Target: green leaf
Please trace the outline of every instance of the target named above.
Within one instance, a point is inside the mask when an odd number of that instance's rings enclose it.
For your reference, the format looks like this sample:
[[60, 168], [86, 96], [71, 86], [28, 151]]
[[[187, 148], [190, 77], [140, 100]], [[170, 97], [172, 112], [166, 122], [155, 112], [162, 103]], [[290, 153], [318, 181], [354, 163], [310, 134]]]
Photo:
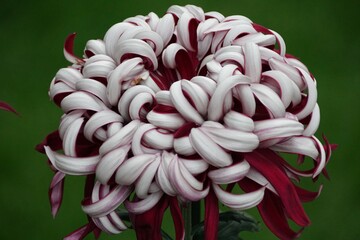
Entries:
[[[240, 240], [239, 234], [244, 231], [256, 232], [260, 230], [258, 224], [258, 222], [249, 215], [243, 212], [231, 211], [227, 211], [229, 212], [220, 213], [219, 217], [218, 230], [218, 240]], [[204, 240], [204, 222], [202, 222], [197, 225], [193, 227], [192, 236], [193, 240]]]

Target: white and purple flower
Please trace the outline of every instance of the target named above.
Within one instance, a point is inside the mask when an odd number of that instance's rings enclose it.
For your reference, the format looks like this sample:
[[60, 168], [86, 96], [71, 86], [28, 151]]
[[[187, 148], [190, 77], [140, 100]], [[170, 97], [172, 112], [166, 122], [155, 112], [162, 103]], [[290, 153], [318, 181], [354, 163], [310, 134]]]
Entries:
[[[282, 239], [293, 239], [301, 233], [290, 229], [288, 218], [301, 227], [309, 226], [310, 221], [301, 204], [316, 198], [322, 189], [312, 193], [297, 186], [300, 178], [312, 178], [316, 180], [321, 173], [327, 175], [325, 168], [334, 147], [326, 141], [325, 147], [314, 135], [320, 123], [320, 111], [317, 102], [316, 81], [304, 64], [294, 57], [287, 54], [284, 41], [278, 33], [254, 23], [244, 16], [225, 17], [217, 12], [204, 13], [198, 6], [171, 6], [162, 18], [153, 13], [143, 16], [132, 17], [111, 27], [107, 32], [103, 40], [91, 40], [87, 42], [83, 57], [76, 57], [72, 50], [75, 34], [71, 34], [66, 41], [64, 49], [65, 58], [73, 64], [69, 67], [60, 69], [51, 83], [49, 95], [64, 113], [58, 130], [49, 135], [36, 149], [46, 154], [55, 173], [49, 191], [52, 213], [55, 217], [61, 204], [65, 175], [86, 175], [87, 179], [82, 209], [89, 217], [89, 223], [69, 235], [66, 239], [81, 239], [93, 230], [96, 236], [102, 231], [115, 235], [128, 228], [114, 211], [122, 204], [131, 214], [131, 219], [139, 239], [161, 239], [160, 230], [163, 213], [169, 206], [175, 223], [177, 240], [184, 237], [183, 222], [179, 207], [180, 202], [205, 200], [205, 239], [217, 239], [218, 201], [231, 208], [243, 210], [257, 206], [266, 224], [275, 235]], [[313, 161], [314, 167], [307, 170], [298, 170], [279, 153], [297, 154], [299, 165], [307, 158]], [[242, 195], [231, 192], [236, 183], [243, 191]]]

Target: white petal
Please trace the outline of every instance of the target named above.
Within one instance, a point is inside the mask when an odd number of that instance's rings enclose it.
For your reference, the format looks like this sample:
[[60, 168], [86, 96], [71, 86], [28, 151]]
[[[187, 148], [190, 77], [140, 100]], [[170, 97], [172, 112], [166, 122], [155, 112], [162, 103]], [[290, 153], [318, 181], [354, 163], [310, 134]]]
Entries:
[[256, 108], [256, 103], [254, 95], [250, 87], [250, 86], [244, 84], [236, 87], [233, 90], [234, 97], [240, 100], [244, 114], [250, 117], [251, 117], [255, 114]]
[[65, 133], [73, 122], [78, 119], [82, 117], [86, 110], [75, 110], [63, 115], [61, 118], [61, 120], [59, 128], [59, 134], [61, 139], [65, 138], [64, 137]]
[[156, 29], [155, 31], [162, 37], [164, 44], [164, 46], [168, 45], [168, 44], [171, 39], [172, 38], [175, 26], [175, 24], [173, 16], [170, 14], [165, 14], [159, 21], [159, 22], [156, 27]]
[[113, 57], [114, 59], [116, 46], [121, 35], [127, 30], [133, 27], [134, 25], [130, 23], [125, 22], [121, 22], [114, 25], [107, 31], [104, 37], [104, 41], [106, 49], [107, 54]]
[[197, 76], [195, 77], [194, 77], [190, 80], [191, 82], [196, 84], [202, 88], [209, 96], [213, 95], [214, 90], [215, 92], [216, 86], [216, 82], [213, 80], [207, 77], [201, 76]]
[[146, 198], [137, 202], [135, 202], [125, 201], [124, 205], [129, 212], [137, 214], [141, 214], [150, 209], [154, 207], [158, 202], [161, 198], [163, 194], [164, 193], [160, 191], [152, 194], [151, 194]]
[[150, 124], [142, 124], [136, 131], [133, 136], [132, 141], [132, 151], [134, 155], [150, 154], [154, 154], [158, 152], [160, 152], [160, 150], [152, 148], [152, 147], [145, 146], [145, 144], [143, 144], [143, 138], [146, 133], [151, 130], [156, 129], [156, 128], [154, 125]]
[[81, 127], [84, 121], [84, 119], [82, 118], [78, 118], [72, 122], [66, 130], [63, 137], [63, 141], [62, 143], [65, 155], [76, 157], [76, 141]]
[[102, 145], [99, 150], [99, 153], [102, 155], [107, 153], [112, 150], [117, 148], [123, 145], [127, 145], [127, 144], [131, 143], [134, 134], [140, 125], [140, 123], [138, 120], [134, 120], [122, 127], [121, 130], [111, 137], [105, 142]]
[[89, 51], [93, 54], [106, 54], [105, 43], [101, 40], [89, 40], [86, 44], [85, 51]]
[[313, 178], [317, 177], [322, 171], [325, 167], [326, 163], [326, 156], [324, 148], [320, 141], [314, 136], [312, 138], [314, 139], [317, 145], [317, 147], [320, 151], [320, 155], [319, 156], [316, 160], [317, 160], [318, 164], [315, 171], [313, 175]]
[[202, 132], [203, 132], [208, 136], [216, 143], [225, 149], [230, 151], [241, 152], [250, 152], [257, 148], [259, 143], [259, 139], [255, 134], [241, 131], [233, 129], [219, 128], [213, 128], [201, 127]]
[[226, 152], [218, 145], [199, 129], [195, 128], [194, 127], [191, 131], [190, 136], [190, 140], [193, 146], [193, 147], [200, 156], [207, 162], [212, 165], [216, 167], [223, 167], [228, 166], [232, 164], [232, 158], [230, 154]]
[[60, 81], [63, 82], [72, 88], [75, 88], [75, 84], [78, 83], [76, 82], [83, 78], [83, 75], [77, 70], [73, 68], [62, 68], [56, 73], [55, 77], [56, 81]]
[[190, 20], [191, 22], [193, 18], [189, 13], [185, 12], [184, 12], [179, 19], [176, 27], [178, 35], [177, 34], [178, 39], [182, 46], [183, 46], [189, 51], [195, 51], [195, 50], [192, 45], [190, 39], [189, 26]]
[[126, 54], [134, 54], [139, 55], [145, 57], [150, 60], [152, 64], [151, 68], [153, 69], [157, 69], [158, 65], [158, 63], [156, 55], [152, 48], [146, 43], [144, 41], [137, 39], [127, 39], [129, 40], [122, 41], [118, 44], [115, 50], [115, 59], [118, 64], [122, 63], [121, 62], [122, 57]]
[[301, 73], [306, 83], [308, 90], [308, 98], [305, 107], [299, 112], [295, 115], [297, 116], [299, 120], [303, 119], [309, 115], [314, 109], [317, 102], [317, 92], [316, 85], [314, 81], [306, 71], [300, 68], [297, 68]]
[[215, 91], [210, 100], [209, 106], [208, 109], [208, 119], [213, 121], [217, 121], [221, 119], [225, 113], [223, 108], [223, 104], [225, 100], [226, 95], [230, 90], [236, 86], [243, 84], [248, 84], [251, 80], [247, 77], [243, 75], [235, 75], [231, 77], [230, 77], [225, 81], [221, 81], [218, 85]]
[[107, 107], [111, 107], [108, 101], [106, 91], [106, 86], [98, 81], [97, 80], [89, 79], [80, 79], [76, 84], [76, 90], [80, 91], [84, 91], [92, 94], [100, 99]]
[[141, 85], [137, 85], [135, 86], [130, 88], [126, 91], [124, 93], [121, 97], [118, 104], [118, 108], [119, 112], [124, 119], [126, 120], [130, 120], [130, 116], [129, 112], [130, 110], [130, 106], [132, 102], [136, 97], [138, 94], [143, 93], [148, 93], [152, 96], [155, 96], [155, 93], [149, 87]]
[[96, 168], [96, 175], [97, 179], [103, 184], [106, 184], [120, 165], [121, 165], [126, 158], [128, 154], [129, 148], [130, 150], [130, 145], [128, 145], [114, 150], [102, 156]]
[[170, 165], [170, 179], [172, 184], [179, 194], [184, 198], [191, 201], [197, 201], [204, 198], [208, 194], [209, 190], [209, 187], [204, 190], [200, 191], [199, 191], [195, 189], [188, 183], [188, 179], [185, 179], [180, 169], [178, 159], [176, 155], [175, 155]]
[[315, 145], [314, 141], [310, 138], [309, 137], [297, 136], [298, 137], [293, 137], [285, 141], [272, 146], [271, 147], [272, 150], [280, 152], [293, 153], [294, 153], [311, 157], [311, 158], [315, 159], [318, 157], [319, 153]]
[[110, 73], [108, 77], [107, 94], [109, 102], [113, 105], [116, 105], [121, 95], [123, 82], [128, 81], [133, 81], [140, 73], [144, 71], [144, 67], [142, 63], [142, 59], [140, 58], [133, 58], [123, 62]]
[[192, 160], [184, 159], [180, 159], [181, 161], [190, 173], [194, 175], [202, 173], [208, 169], [209, 168], [209, 164], [205, 161], [201, 159]]
[[237, 37], [245, 34], [256, 33], [256, 31], [251, 25], [247, 24], [241, 24], [231, 28], [227, 33], [224, 39], [224, 46], [227, 46], [232, 45], [233, 41], [238, 38], [238, 39], [242, 39]]
[[303, 133], [304, 136], [310, 136], [314, 135], [317, 130], [319, 126], [320, 120], [320, 109], [318, 105], [319, 104], [316, 104], [312, 113], [311, 114], [311, 118], [309, 123], [306, 127]]
[[144, 154], [142, 155], [138, 155], [128, 159], [121, 164], [121, 166], [117, 169], [115, 177], [115, 180], [118, 184], [123, 185], [130, 185], [134, 183], [143, 172], [145, 168], [155, 160], [156, 156], [151, 154]]
[[247, 173], [246, 177], [252, 180], [260, 185], [264, 186], [268, 189], [272, 191], [274, 193], [278, 195], [277, 191], [274, 188], [268, 180], [259, 172], [253, 168], [250, 168], [248, 173]]
[[174, 139], [173, 134], [164, 130], [159, 129], [161, 130], [154, 129], [145, 133], [143, 139], [148, 146], [157, 149], [165, 150], [167, 149], [171, 149], [173, 146]]
[[274, 31], [269, 29], [276, 38], [279, 45], [280, 51], [280, 55], [284, 57], [286, 52], [286, 47], [285, 42], [281, 36], [281, 35]]
[[191, 99], [194, 104], [196, 109], [202, 116], [206, 116], [208, 104], [209, 102], [209, 98], [207, 94], [201, 87], [194, 83], [190, 81], [183, 80], [182, 82], [181, 80], [181, 84], [183, 91], [185, 91]]
[[195, 154], [196, 152], [192, 146], [192, 145], [188, 136], [185, 137], [177, 138], [174, 139], [173, 145], [175, 152], [185, 156], [189, 156]]
[[267, 109], [271, 114], [274, 118], [284, 117], [285, 115], [285, 108], [279, 96], [268, 87], [264, 85], [260, 84], [251, 84], [251, 86], [250, 87], [254, 94], [259, 100]]
[[98, 162], [99, 162], [100, 158], [99, 156], [86, 157], [80, 158], [76, 157], [72, 157], [60, 154], [51, 150], [50, 147], [46, 146], [43, 148], [45, 148], [46, 154], [54, 167], [60, 171], [66, 174], [73, 175], [86, 175], [94, 173]]
[[100, 128], [107, 125], [108, 124], [114, 122], [123, 122], [123, 118], [118, 114], [113, 111], [109, 110], [105, 110], [96, 113], [89, 118], [84, 127], [84, 135], [89, 141], [93, 141], [93, 137], [96, 131]]
[[217, 184], [213, 184], [213, 188], [215, 193], [220, 201], [221, 202], [225, 205], [233, 209], [239, 210], [243, 210], [251, 208], [259, 204], [262, 200], [264, 195], [265, 187], [263, 187], [258, 190], [248, 193], [237, 195], [229, 193], [221, 189]]
[[[275, 85], [276, 88], [280, 87], [280, 96], [283, 103], [286, 109], [290, 104], [294, 93], [294, 92], [297, 87], [293, 85], [291, 80], [288, 76], [283, 73], [279, 71], [267, 71], [262, 74], [263, 77], [268, 77], [270, 81], [270, 85], [272, 83], [270, 79], [271, 79], [278, 85]], [[297, 96], [300, 97], [302, 96]]]
[[188, 80], [183, 80], [175, 82], [171, 85], [170, 90], [170, 95], [172, 102], [177, 110], [183, 117], [189, 121], [201, 124], [204, 120], [203, 118], [197, 111], [189, 102], [185, 97], [183, 93], [182, 86], [183, 82]]
[[276, 119], [272, 119], [257, 121], [255, 123], [255, 128], [254, 133], [258, 136], [260, 141], [263, 141], [275, 138], [283, 138], [292, 136], [301, 135], [303, 131], [303, 125], [299, 122], [294, 120], [283, 118], [280, 118]]
[[281, 60], [273, 58], [272, 58], [270, 59], [269, 60], [269, 66], [274, 70], [278, 70], [282, 72], [288, 76], [298, 87], [301, 91], [302, 90], [306, 87], [305, 83], [302, 78], [298, 71], [292, 66], [288, 64], [287, 64]]
[[254, 129], [254, 124], [253, 120], [249, 117], [243, 114], [234, 111], [230, 111], [225, 115], [224, 120], [225, 125], [231, 128], [242, 131], [248, 132], [252, 132]]
[[83, 74], [85, 78], [90, 78], [99, 77], [106, 78], [109, 73], [110, 72], [115, 69], [116, 65], [113, 59], [106, 55], [94, 55], [94, 56], [88, 59], [85, 63], [83, 70]]
[[260, 82], [260, 78], [262, 69], [262, 65], [260, 56], [260, 52], [258, 47], [255, 43], [249, 42], [250, 43], [246, 43], [243, 49], [244, 53], [245, 61], [245, 74], [250, 77], [251, 81], [254, 83]]
[[171, 130], [176, 130], [184, 124], [187, 122], [184, 119], [180, 114], [176, 113], [158, 113], [152, 110], [148, 113], [146, 117], [148, 121], [152, 124], [157, 127], [166, 129]]
[[128, 108], [129, 108], [129, 115], [130, 119], [135, 120], [133, 119], [138, 119], [138, 120], [142, 119], [146, 117], [147, 112], [143, 107], [147, 104], [150, 106], [152, 106], [154, 98], [153, 94], [146, 92], [142, 92], [138, 94], [132, 99], [132, 100]]
[[130, 187], [124, 186], [117, 186], [107, 195], [103, 198], [96, 202], [92, 203], [88, 205], [82, 205], [82, 208], [85, 213], [90, 216], [95, 217], [100, 217], [105, 216], [115, 210], [130, 194], [132, 189]]
[[227, 167], [209, 171], [208, 175], [212, 182], [216, 184], [227, 184], [239, 181], [240, 180], [244, 177], [245, 177], [248, 172], [250, 168], [250, 166], [247, 161], [245, 161], [245, 160], [241, 162]]
[[135, 190], [137, 197], [141, 198], [142, 199], [146, 198], [148, 195], [151, 183], [154, 181], [154, 177], [158, 169], [160, 162], [160, 156], [157, 156], [157, 157], [152, 163], [148, 165], [144, 171], [140, 176], [136, 182], [135, 185]]
[[99, 99], [97, 99], [84, 92], [75, 92], [67, 96], [62, 100], [61, 105], [62, 110], [66, 113], [70, 111], [79, 109], [80, 110], [89, 110], [97, 112], [107, 108], [106, 107]]
[[237, 45], [245, 45], [246, 43], [251, 42], [256, 44], [259, 46], [268, 46], [275, 45], [276, 42], [276, 38], [272, 35], [267, 34], [267, 35], [258, 32], [258, 33], [249, 34], [245, 36], [235, 39], [232, 43], [232, 44]]

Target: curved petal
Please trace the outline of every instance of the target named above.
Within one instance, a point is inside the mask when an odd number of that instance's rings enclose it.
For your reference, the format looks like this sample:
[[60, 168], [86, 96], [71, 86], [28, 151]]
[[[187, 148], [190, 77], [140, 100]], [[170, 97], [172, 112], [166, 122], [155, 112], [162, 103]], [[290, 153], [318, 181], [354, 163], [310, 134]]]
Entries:
[[248, 193], [237, 195], [229, 193], [221, 189], [217, 184], [212, 184], [215, 193], [219, 200], [221, 202], [225, 205], [233, 209], [239, 210], [243, 210], [251, 208], [259, 204], [262, 200], [264, 196], [265, 187], [261, 187], [261, 188], [255, 191]]
[[212, 181], [213, 183], [218, 184], [227, 184], [235, 182], [237, 182], [243, 178], [249, 172], [250, 166], [247, 161], [246, 162], [245, 160], [241, 162], [227, 167], [209, 171], [208, 176]]
[[207, 162], [212, 165], [216, 167], [223, 167], [228, 166], [232, 164], [232, 158], [230, 154], [228, 153], [212, 140], [204, 133], [199, 129], [194, 127], [191, 131], [190, 136], [190, 140], [191, 142], [193, 147], [200, 156]]
[[94, 173], [97, 165], [100, 159], [100, 157], [98, 156], [78, 158], [76, 157], [71, 157], [60, 154], [53, 151], [47, 146], [44, 146], [46, 154], [54, 167], [60, 171], [67, 174], [72, 175], [86, 175]]
[[92, 203], [88, 203], [84, 202], [82, 205], [82, 210], [87, 214], [92, 217], [100, 217], [105, 216], [115, 210], [130, 194], [132, 190], [132, 188], [131, 187], [123, 186], [118, 186], [113, 189], [103, 198], [97, 201]]
[[139, 214], [143, 213], [152, 208], [157, 204], [163, 195], [163, 192], [159, 191], [160, 192], [153, 193], [149, 195], [144, 199], [139, 201], [133, 202], [127, 201], [126, 200], [124, 204], [127, 210], [132, 213]]
[[124, 185], [130, 185], [134, 183], [140, 176], [148, 165], [150, 165], [156, 158], [156, 156], [151, 154], [145, 154], [141, 155], [138, 155], [128, 159], [117, 169], [115, 177], [115, 181], [119, 184]]

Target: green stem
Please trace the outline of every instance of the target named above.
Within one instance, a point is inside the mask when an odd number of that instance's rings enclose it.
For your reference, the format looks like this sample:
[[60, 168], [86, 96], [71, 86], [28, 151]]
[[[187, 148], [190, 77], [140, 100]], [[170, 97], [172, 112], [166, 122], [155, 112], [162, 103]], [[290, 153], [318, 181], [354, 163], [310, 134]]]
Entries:
[[184, 240], [191, 240], [192, 222], [192, 216], [191, 212], [192, 212], [191, 202], [186, 202], [182, 204], [182, 213], [184, 221], [185, 232], [185, 236]]
[[191, 211], [192, 217], [192, 225], [193, 227], [197, 225], [201, 222], [201, 201], [196, 201], [198, 202], [192, 202], [192, 213]]

